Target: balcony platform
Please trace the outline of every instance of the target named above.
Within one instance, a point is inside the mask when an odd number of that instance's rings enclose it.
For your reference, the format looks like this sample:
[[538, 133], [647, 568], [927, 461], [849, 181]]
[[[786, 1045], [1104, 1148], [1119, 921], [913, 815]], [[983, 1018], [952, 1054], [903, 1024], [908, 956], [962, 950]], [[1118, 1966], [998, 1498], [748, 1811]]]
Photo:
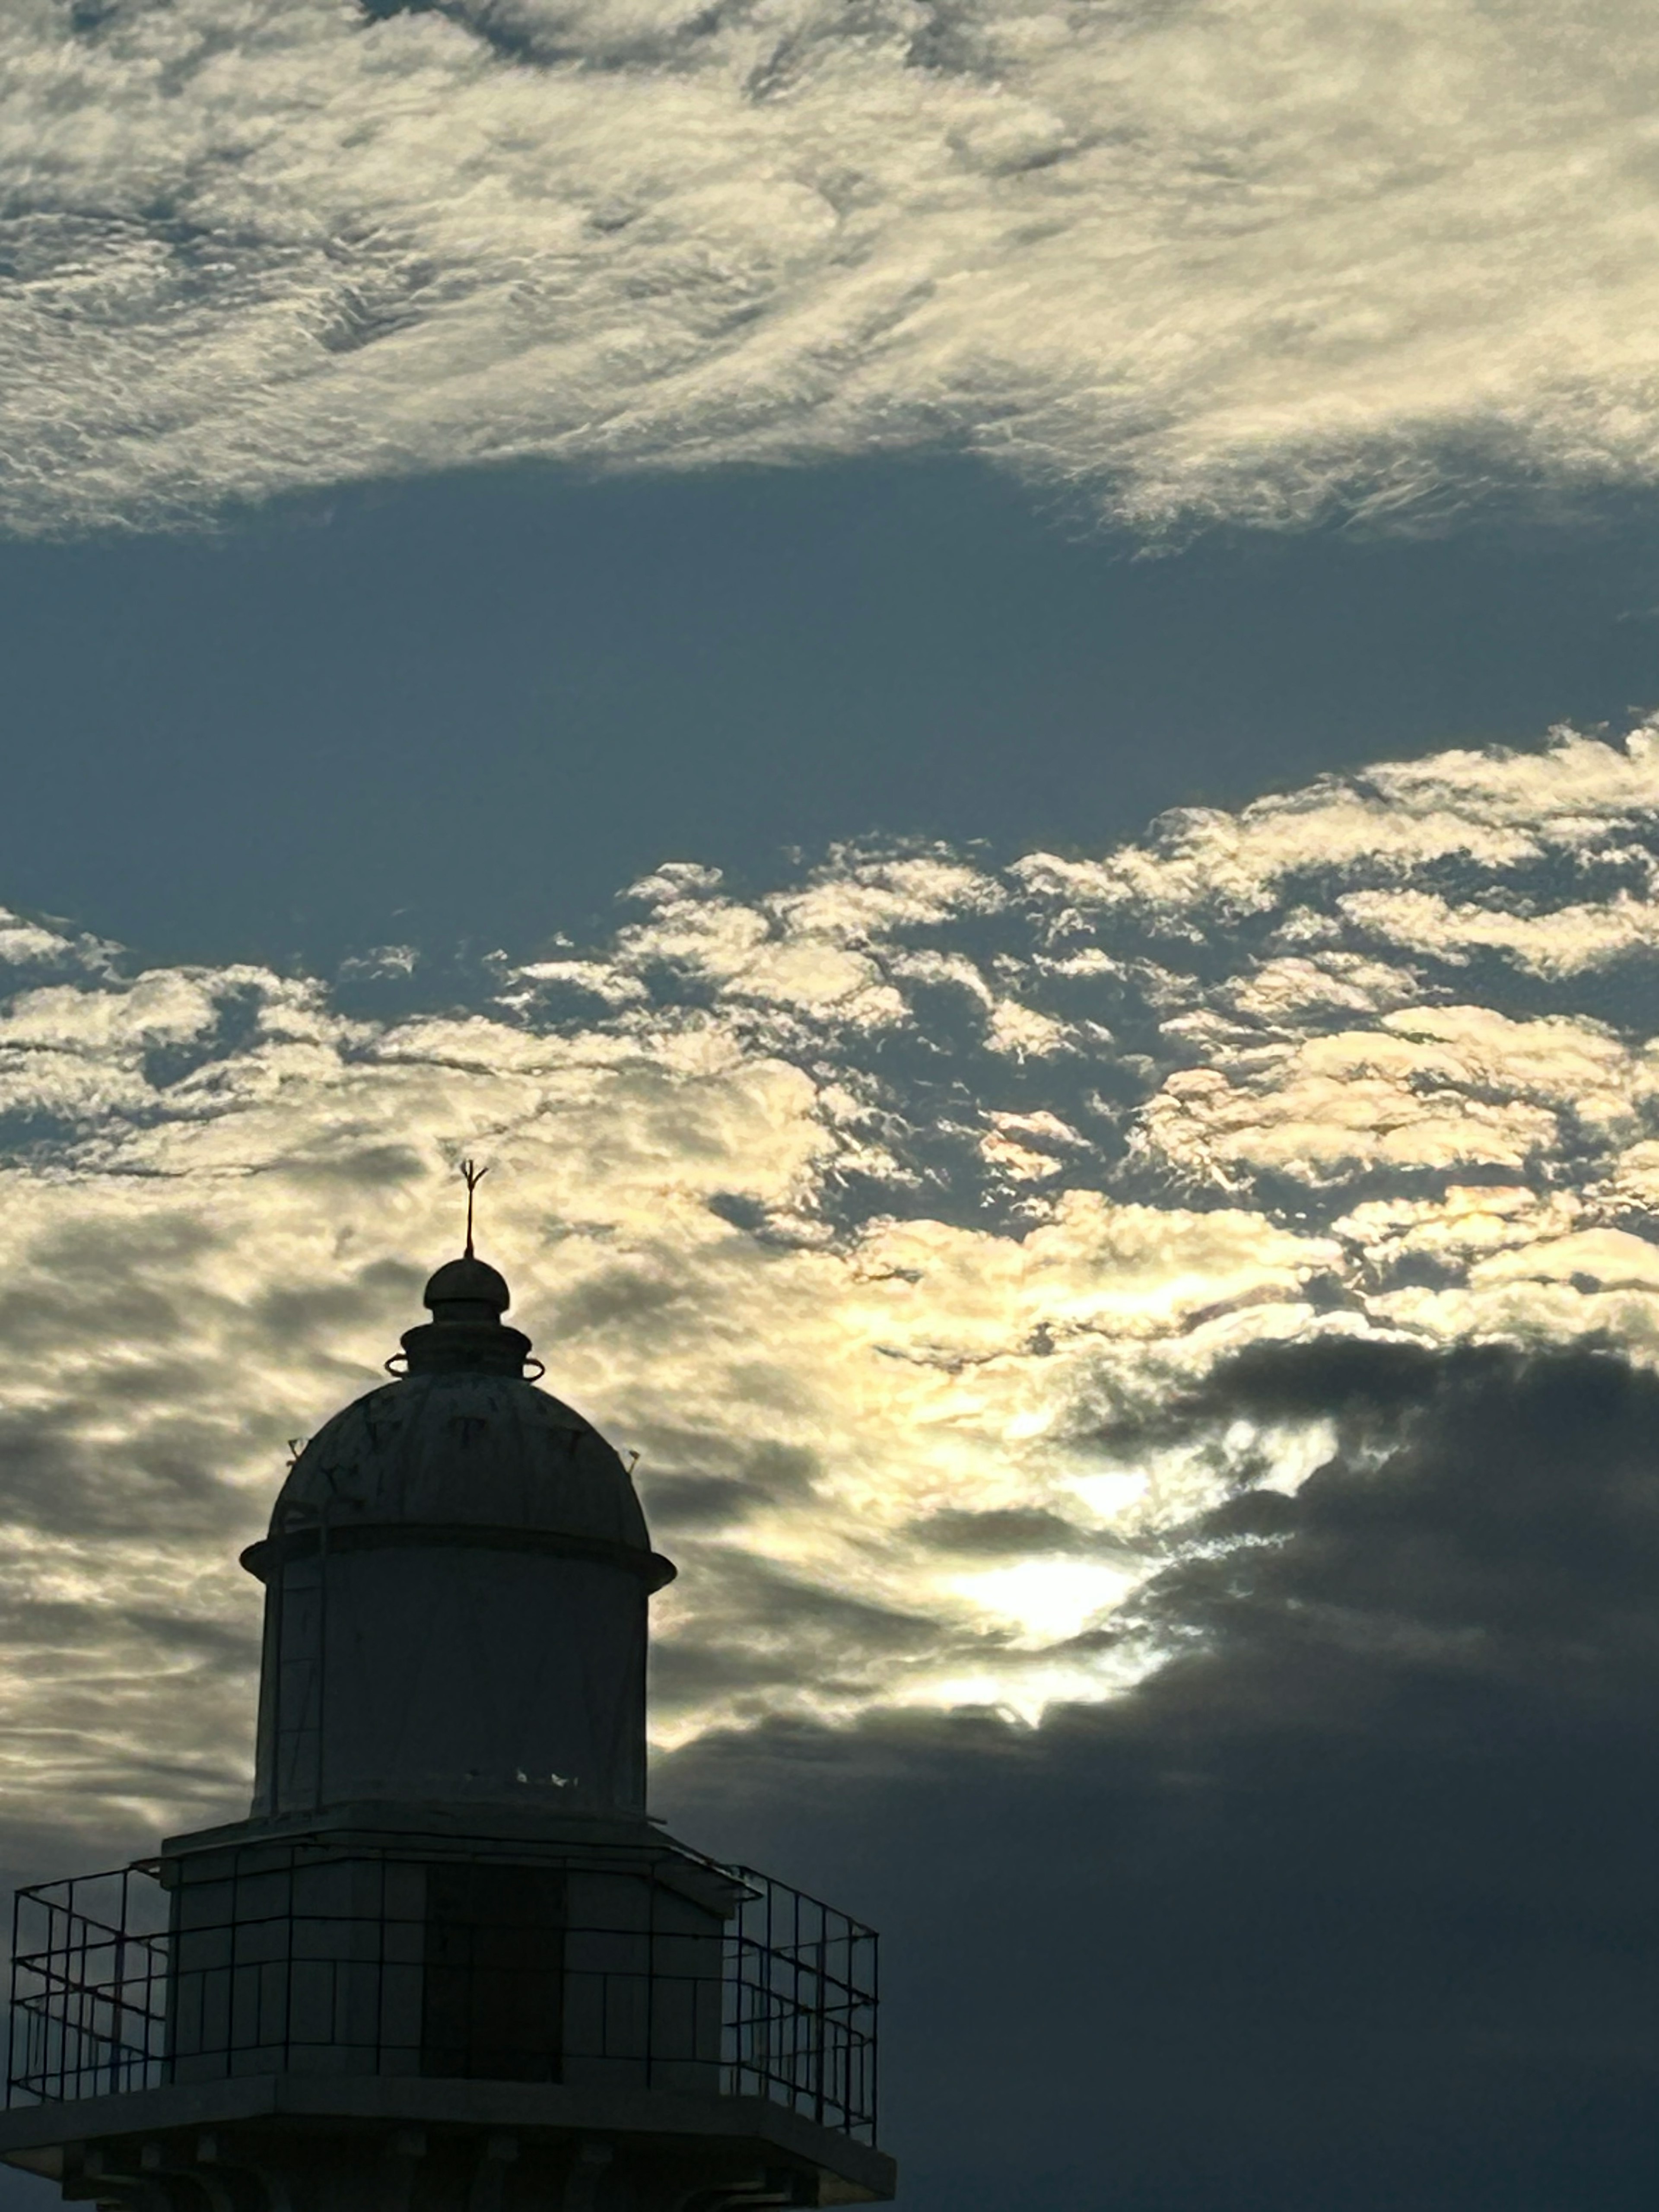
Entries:
[[282, 2074], [141, 2088], [14, 2108], [0, 2115], [0, 2161], [58, 2182], [70, 2197], [114, 2203], [169, 2202], [166, 2181], [179, 2177], [193, 2184], [178, 2201], [201, 2203], [198, 2187], [215, 2173], [289, 2169], [308, 2142], [331, 2166], [345, 2149], [381, 2176], [381, 2203], [420, 2202], [416, 2179], [427, 2160], [466, 2175], [459, 2199], [473, 2206], [501, 2203], [501, 2186], [514, 2167], [556, 2169], [561, 2179], [553, 2203], [582, 2201], [581, 2175], [635, 2168], [647, 2202], [654, 2167], [698, 2176], [709, 2203], [826, 2205], [890, 2201], [896, 2188], [896, 2165], [882, 2152], [761, 2096], [699, 2095], [512, 2082]]

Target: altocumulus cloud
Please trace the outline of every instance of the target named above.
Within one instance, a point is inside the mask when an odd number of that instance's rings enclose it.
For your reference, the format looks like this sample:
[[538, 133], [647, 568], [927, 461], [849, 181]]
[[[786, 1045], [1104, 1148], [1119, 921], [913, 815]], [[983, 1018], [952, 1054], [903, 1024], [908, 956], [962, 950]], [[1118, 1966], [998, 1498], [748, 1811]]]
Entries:
[[736, 1729], [859, 1723], [870, 1714], [1113, 1709], [1216, 1637], [1205, 1567], [1272, 1553], [1304, 1487], [1397, 1449], [1342, 1359], [1369, 1359], [1399, 1401], [1433, 1398], [1422, 1362], [1583, 1345], [1640, 1370], [1659, 1350], [1659, 1050], [1653, 1000], [1659, 743], [1643, 728], [1620, 745], [1562, 732], [1536, 753], [1449, 753], [1218, 811], [1165, 817], [1149, 840], [1085, 863], [1036, 854], [997, 873], [945, 849], [841, 850], [769, 893], [738, 897], [710, 870], [681, 861], [637, 884], [610, 941], [492, 966], [472, 1005], [398, 1012], [410, 950], [331, 983], [246, 967], [135, 972], [116, 948], [15, 917], [1, 932], [0, 1097], [6, 1144], [0, 1278], [11, 1817], [133, 1835], [235, 1800], [246, 1759], [257, 1595], [229, 1564], [268, 1508], [288, 1441], [371, 1382], [456, 1230], [453, 1158], [471, 1149], [494, 1164], [489, 1238], [560, 1390], [633, 1449], [658, 1538], [689, 1571], [661, 1602], [658, 1726], [669, 1749]]
[[1210, 515], [1285, 520], [1339, 503], [1376, 514], [1431, 510], [1496, 484], [1560, 489], [1652, 479], [1659, 443], [1649, 341], [1659, 295], [1650, 248], [1659, 27], [1632, 0], [1559, 10], [1542, 0], [1360, 0], [1339, 9], [1289, 0], [871, 0], [853, 9], [822, 0], [450, 0], [437, 7], [380, 0], [14, 0], [0, 28], [3, 512], [23, 531], [140, 523], [338, 479], [537, 454], [603, 466], [805, 457], [953, 441], [1087, 494], [1152, 529]]

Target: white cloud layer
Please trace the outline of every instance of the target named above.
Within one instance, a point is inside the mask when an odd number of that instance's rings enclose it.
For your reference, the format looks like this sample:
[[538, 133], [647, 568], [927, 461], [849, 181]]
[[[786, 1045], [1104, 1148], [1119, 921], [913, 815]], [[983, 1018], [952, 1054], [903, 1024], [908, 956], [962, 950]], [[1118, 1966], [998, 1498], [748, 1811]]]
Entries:
[[[485, 1233], [559, 1390], [633, 1449], [657, 1539], [684, 1570], [660, 1605], [657, 1724], [665, 1743], [781, 1713], [846, 1718], [872, 1705], [996, 1705], [1034, 1717], [1054, 1700], [1103, 1698], [1160, 1662], [1134, 1602], [1204, 1511], [1242, 1487], [1295, 1488], [1331, 1449], [1323, 1419], [1170, 1432], [1152, 1417], [1232, 1351], [1324, 1333], [1544, 1344], [1593, 1334], [1659, 1360], [1659, 992], [1655, 991], [1659, 744], [1644, 730], [1620, 746], [1563, 732], [1538, 753], [1444, 754], [1160, 825], [1153, 839], [1083, 864], [1038, 854], [995, 874], [945, 850], [842, 851], [769, 896], [738, 900], [711, 869], [677, 863], [633, 888], [631, 917], [608, 942], [497, 973], [489, 996], [445, 1014], [344, 1015], [329, 984], [243, 966], [131, 973], [112, 947], [1, 914], [0, 1547], [9, 1802], [25, 1828], [74, 1802], [104, 1835], [232, 1803], [247, 1758], [258, 1592], [233, 1562], [270, 1507], [289, 1442], [371, 1384], [456, 1231], [455, 1157], [489, 1159]], [[376, 971], [395, 994], [411, 955]]]
[[1090, 494], [1150, 527], [1213, 514], [1284, 521], [1339, 503], [1380, 515], [1432, 509], [1475, 491], [1650, 482], [1659, 466], [1659, 389], [1653, 369], [1659, 21], [1632, 0], [1542, 1], [1072, 0], [465, 0], [418, 9], [313, 0], [13, 0], [0, 16], [1, 518], [22, 531], [143, 523], [300, 486], [535, 454], [611, 466], [836, 455], [945, 441]]

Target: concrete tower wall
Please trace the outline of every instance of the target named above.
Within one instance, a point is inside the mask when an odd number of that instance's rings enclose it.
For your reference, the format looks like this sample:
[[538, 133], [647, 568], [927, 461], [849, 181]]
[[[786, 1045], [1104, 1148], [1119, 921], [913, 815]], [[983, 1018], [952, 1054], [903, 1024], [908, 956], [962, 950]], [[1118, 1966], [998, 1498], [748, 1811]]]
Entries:
[[665, 1854], [490, 1856], [430, 1855], [406, 1839], [351, 1832], [296, 1844], [255, 1838], [191, 1851], [164, 1863], [172, 1896], [167, 2046], [168, 2079], [179, 2086], [269, 2075], [528, 2081], [586, 2088], [714, 2094], [720, 2082], [726, 1930], [737, 1893], [731, 1883]]
[[254, 1803], [255, 1816], [280, 1816], [367, 1800], [526, 1804], [540, 1802], [558, 1811], [642, 1813], [645, 1802], [647, 1584], [630, 1565], [513, 1545], [510, 1531], [495, 1546], [469, 1529], [465, 1544], [371, 1540], [379, 1531], [352, 1530], [347, 1547], [289, 1557], [269, 1570]]

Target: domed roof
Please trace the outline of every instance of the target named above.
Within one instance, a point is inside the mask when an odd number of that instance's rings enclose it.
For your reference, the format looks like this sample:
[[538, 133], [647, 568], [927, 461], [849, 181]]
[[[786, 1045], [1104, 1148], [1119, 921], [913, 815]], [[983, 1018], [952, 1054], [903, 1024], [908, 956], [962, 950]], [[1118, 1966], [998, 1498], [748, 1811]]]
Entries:
[[363, 1396], [330, 1419], [297, 1455], [273, 1510], [270, 1534], [279, 1538], [325, 1523], [331, 1531], [404, 1525], [477, 1528], [573, 1540], [578, 1545], [635, 1554], [658, 1583], [672, 1576], [672, 1565], [653, 1558], [645, 1518], [626, 1467], [587, 1419], [524, 1376], [530, 1340], [499, 1319], [511, 1300], [504, 1278], [470, 1253], [440, 1267], [427, 1285], [425, 1298], [434, 1319], [403, 1334], [406, 1373]]
[[459, 1371], [415, 1375], [375, 1389], [331, 1418], [301, 1450], [276, 1503], [271, 1534], [326, 1516], [329, 1527], [412, 1522], [543, 1531], [648, 1553], [650, 1546], [645, 1518], [627, 1470], [617, 1453], [581, 1415], [526, 1381], [501, 1374]]

